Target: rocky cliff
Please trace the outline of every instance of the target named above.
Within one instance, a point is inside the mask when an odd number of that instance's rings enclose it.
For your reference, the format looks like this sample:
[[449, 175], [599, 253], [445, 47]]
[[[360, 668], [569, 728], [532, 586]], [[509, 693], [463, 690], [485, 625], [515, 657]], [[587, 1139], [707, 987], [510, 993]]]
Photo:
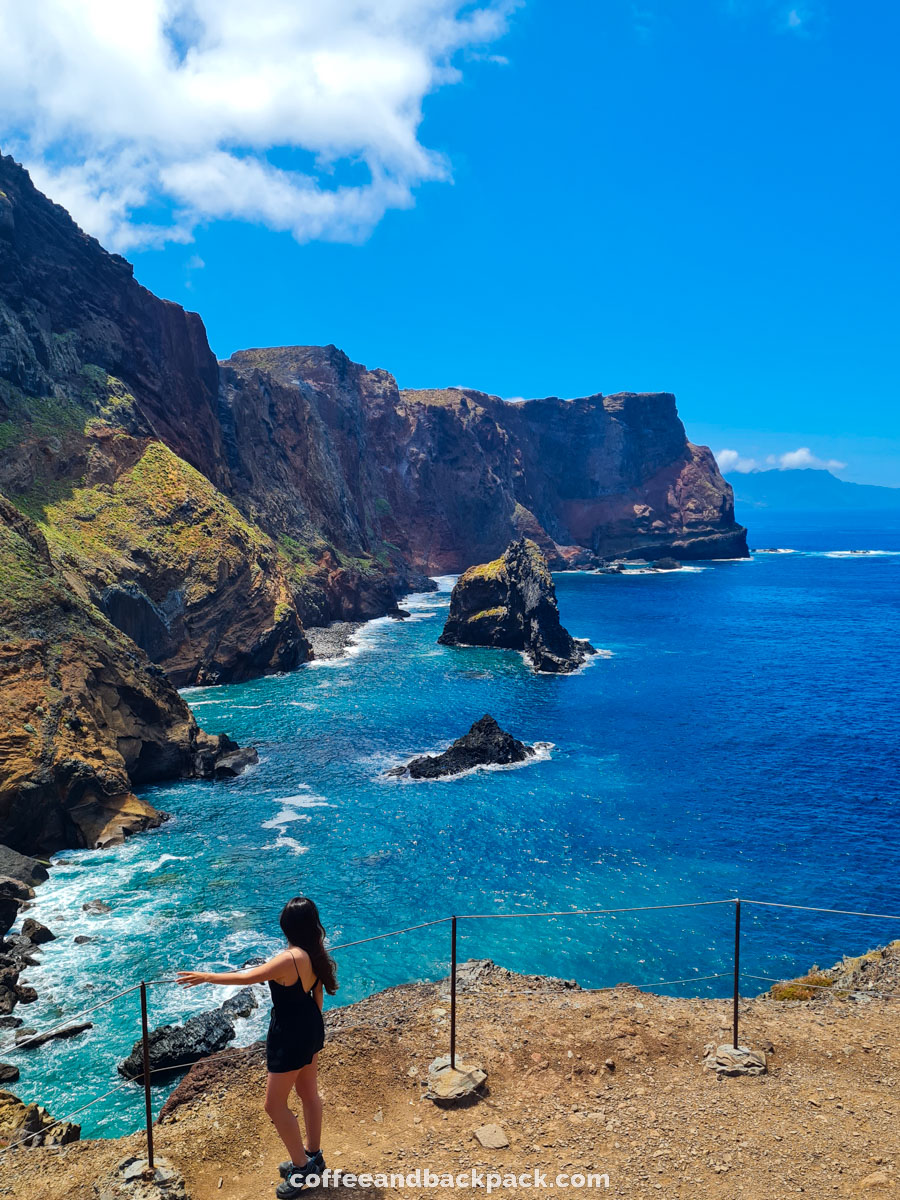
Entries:
[[[151, 745], [157, 725], [166, 751], [119, 753], [105, 732], [85, 757], [107, 772], [96, 796], [131, 795], [124, 786], [146, 778], [150, 756], [159, 761], [158, 774], [185, 769], [193, 737], [171, 685], [234, 681], [295, 667], [312, 655], [303, 627], [395, 611], [399, 593], [428, 585], [428, 572], [458, 570], [498, 555], [512, 538], [528, 535], [556, 566], [620, 555], [671, 553], [680, 559], [746, 553], [744, 531], [734, 523], [730, 493], [707, 450], [688, 444], [671, 395], [632, 395], [510, 404], [475, 391], [400, 392], [392, 375], [355, 364], [334, 346], [245, 351], [217, 364], [199, 317], [153, 295], [134, 280], [130, 265], [81, 232], [64, 211], [38, 192], [21, 166], [0, 155], [0, 492], [11, 504], [3, 518], [11, 554], [40, 555], [52, 592], [39, 601], [18, 572], [9, 585], [10, 617], [0, 635], [15, 690], [31, 696], [66, 675], [66, 688], [106, 689], [110, 710], [118, 710], [130, 671], [141, 676], [132, 693], [154, 698], [135, 743]], [[15, 716], [5, 734], [18, 747], [8, 789], [40, 784], [69, 813], [84, 790], [59, 764], [76, 761], [58, 723], [39, 742], [21, 732], [28, 720], [14, 695]], [[21, 648], [32, 603], [44, 614], [28, 658]], [[57, 813], [52, 837], [83, 838]], [[22, 801], [3, 791], [0, 812], [20, 811]], [[30, 519], [27, 535], [14, 531], [21, 516]], [[75, 633], [64, 646], [58, 635], [71, 625]]]
[[511, 544], [499, 559], [470, 568], [459, 578], [452, 591], [448, 618], [439, 640], [444, 645], [483, 646], [524, 651], [536, 671], [557, 674], [572, 672], [596, 651], [587, 641], [574, 639], [560, 623], [554, 585], [546, 559], [533, 541], [523, 538]]
[[0, 496], [0, 630], [0, 840], [20, 852], [45, 855], [67, 846], [105, 845], [122, 839], [126, 834], [159, 823], [161, 815], [132, 792], [134, 787], [168, 777], [212, 775], [219, 751], [233, 747], [200, 731], [187, 705], [160, 669], [126, 636], [74, 592], [53, 562], [46, 540], [34, 523]]

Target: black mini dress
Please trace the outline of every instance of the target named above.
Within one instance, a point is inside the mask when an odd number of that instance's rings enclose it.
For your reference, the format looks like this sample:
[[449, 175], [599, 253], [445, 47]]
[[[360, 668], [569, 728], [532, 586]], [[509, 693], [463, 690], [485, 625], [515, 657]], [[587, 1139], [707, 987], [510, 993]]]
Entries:
[[272, 1073], [284, 1073], [298, 1070], [308, 1065], [324, 1045], [324, 1024], [323, 1015], [315, 998], [315, 990], [319, 983], [318, 977], [309, 991], [304, 990], [295, 958], [297, 981], [293, 984], [285, 986], [269, 980], [272, 1008], [266, 1043], [267, 1070]]

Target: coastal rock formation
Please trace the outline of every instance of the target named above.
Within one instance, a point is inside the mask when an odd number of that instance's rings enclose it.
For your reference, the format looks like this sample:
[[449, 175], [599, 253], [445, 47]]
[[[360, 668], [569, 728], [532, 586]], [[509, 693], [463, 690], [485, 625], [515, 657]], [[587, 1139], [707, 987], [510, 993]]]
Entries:
[[[0, 496], [0, 575], [10, 584], [0, 594], [0, 830], [5, 843], [21, 853], [46, 855], [68, 846], [102, 846], [120, 841], [129, 833], [159, 824], [163, 815], [133, 793], [132, 787], [170, 777], [214, 774], [214, 763], [222, 747], [220, 739], [201, 732], [189, 709], [162, 671], [96, 608], [79, 596], [52, 558], [47, 542], [35, 523]], [[228, 754], [235, 744], [227, 740]]]
[[486, 646], [524, 651], [537, 672], [566, 673], [574, 670], [596, 651], [588, 642], [573, 638], [560, 624], [554, 584], [546, 560], [537, 545], [529, 539], [521, 539], [509, 546], [501, 558], [469, 569], [458, 579], [451, 595], [449, 616], [438, 642], [447, 645]]
[[430, 586], [428, 572], [458, 570], [499, 555], [511, 539], [527, 536], [540, 546], [554, 567], [628, 556], [691, 558], [746, 554], [745, 532], [734, 521], [731, 495], [708, 450], [688, 443], [671, 395], [662, 393], [535, 400], [513, 404], [472, 390], [400, 391], [392, 375], [354, 363], [335, 346], [243, 351], [217, 364], [198, 316], [157, 298], [135, 281], [130, 265], [78, 229], [66, 212], [38, 192], [21, 166], [0, 155], [0, 492], [5, 606], [0, 615], [0, 754], [0, 839], [37, 852], [108, 841], [158, 819], [131, 791], [139, 783], [195, 772], [196, 754], [211, 749], [170, 686], [224, 682], [293, 669], [313, 654], [303, 627], [395, 613], [398, 594]]
[[688, 443], [671, 393], [599, 394], [569, 401], [553, 397], [512, 403], [469, 389], [403, 391], [390, 406], [383, 396], [369, 406], [376, 447], [395, 446], [407, 463], [401, 472], [384, 465], [385, 536], [405, 547], [414, 564], [433, 572], [454, 572], [497, 555], [513, 539], [525, 535], [537, 543], [555, 569], [618, 557], [655, 557], [666, 553], [681, 559], [747, 556], [746, 531], [734, 522], [732, 490], [721, 476], [709, 449]]
[[[20, 907], [35, 894], [32, 889], [19, 880], [0, 874], [0, 940], [16, 922]], [[0, 978], [2, 978], [2, 971], [0, 971]]]
[[492, 765], [509, 765], [525, 761], [535, 755], [535, 748], [524, 744], [500, 728], [493, 716], [486, 714], [473, 724], [467, 733], [459, 738], [442, 754], [435, 756], [424, 755], [413, 759], [405, 765], [394, 768], [387, 772], [388, 776], [399, 777], [407, 776], [413, 779], [432, 779], [456, 775], [477, 767]]
[[[57, 1147], [67, 1145], [80, 1139], [80, 1126], [66, 1121], [58, 1122], [42, 1107], [33, 1103], [25, 1103], [9, 1092], [0, 1090], [0, 1148], [15, 1143], [25, 1147]], [[27, 1192], [19, 1192], [24, 1196]]]
[[[196, 1014], [181, 1025], [164, 1025], [150, 1032], [148, 1039], [150, 1070], [155, 1082], [185, 1070], [194, 1063], [224, 1049], [236, 1035], [231, 1015], [220, 1009], [209, 1012]], [[118, 1065], [118, 1072], [129, 1080], [143, 1083], [143, 1043], [138, 1039], [127, 1059]]]

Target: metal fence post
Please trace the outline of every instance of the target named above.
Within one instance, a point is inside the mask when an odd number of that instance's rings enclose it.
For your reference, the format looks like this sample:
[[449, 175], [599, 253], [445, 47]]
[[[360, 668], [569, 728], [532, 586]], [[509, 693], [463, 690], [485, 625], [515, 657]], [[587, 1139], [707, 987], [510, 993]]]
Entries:
[[147, 994], [146, 982], [142, 981], [140, 987], [142, 1031], [143, 1078], [145, 1097], [145, 1113], [148, 1162], [151, 1171], [154, 1167], [154, 1153], [152, 1123], [152, 1110], [150, 1084], [150, 1067], [148, 1025]]
[[450, 979], [450, 1063], [451, 1069], [455, 1069], [456, 1065], [456, 984], [457, 962], [457, 918], [454, 914], [451, 919], [451, 956]]
[[739, 1035], [739, 989], [740, 967], [740, 938], [741, 904], [740, 898], [735, 898], [734, 970], [733, 1001], [733, 1048], [737, 1051]]

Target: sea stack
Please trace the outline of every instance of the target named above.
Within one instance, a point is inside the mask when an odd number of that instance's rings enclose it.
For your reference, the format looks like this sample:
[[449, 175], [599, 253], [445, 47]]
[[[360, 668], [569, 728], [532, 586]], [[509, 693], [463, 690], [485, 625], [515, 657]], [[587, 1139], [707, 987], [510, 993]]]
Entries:
[[471, 567], [459, 578], [452, 592], [449, 616], [438, 642], [445, 645], [484, 646], [524, 651], [537, 673], [570, 673], [597, 651], [586, 641], [573, 638], [560, 622], [554, 585], [547, 561], [535, 542], [524, 538], [511, 543], [501, 557], [491, 562]]
[[486, 714], [473, 724], [467, 733], [454, 741], [447, 750], [437, 756], [425, 755], [414, 758], [405, 765], [396, 767], [386, 773], [390, 776], [417, 779], [432, 779], [461, 774], [478, 767], [515, 765], [534, 757], [537, 748], [523, 743], [501, 728], [491, 714]]

